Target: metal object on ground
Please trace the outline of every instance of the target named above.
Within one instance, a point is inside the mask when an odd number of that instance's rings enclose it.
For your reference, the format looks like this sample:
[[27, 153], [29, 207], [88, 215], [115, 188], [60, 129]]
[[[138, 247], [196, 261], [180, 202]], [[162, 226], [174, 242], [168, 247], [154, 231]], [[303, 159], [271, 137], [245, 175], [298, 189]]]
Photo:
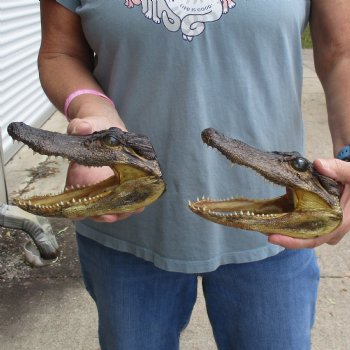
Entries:
[[53, 259], [57, 257], [59, 253], [59, 247], [48, 219], [31, 214], [15, 206], [0, 203], [0, 226], [9, 228], [22, 230], [29, 234], [39, 251], [42, 258], [45, 259]]
[[22, 247], [24, 248], [25, 258], [29, 264], [35, 267], [41, 267], [53, 264], [54, 263], [58, 260], [58, 257], [57, 257], [53, 259], [43, 259], [40, 255], [40, 253], [38, 249], [35, 245], [32, 240], [26, 242], [26, 244]]
[[42, 217], [38, 217], [32, 214], [26, 212], [16, 206], [8, 205], [8, 201], [6, 183], [3, 159], [1, 137], [1, 127], [0, 130], [0, 226], [9, 228], [22, 230], [29, 234], [37, 247], [40, 254], [43, 259], [55, 259], [59, 253], [59, 247], [48, 219]]

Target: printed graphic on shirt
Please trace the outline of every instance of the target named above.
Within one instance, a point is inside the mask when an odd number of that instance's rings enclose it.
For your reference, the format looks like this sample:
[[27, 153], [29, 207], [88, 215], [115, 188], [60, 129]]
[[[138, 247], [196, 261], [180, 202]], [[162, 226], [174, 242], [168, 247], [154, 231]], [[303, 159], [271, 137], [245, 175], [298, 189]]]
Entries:
[[183, 39], [190, 42], [196, 36], [200, 35], [205, 29], [205, 24], [208, 22], [213, 22], [219, 20], [223, 14], [227, 14], [229, 10], [237, 4], [232, 0], [125, 0], [125, 5], [129, 8], [140, 5], [144, 16], [157, 24], [162, 24], [170, 31], [174, 32], [181, 30]]

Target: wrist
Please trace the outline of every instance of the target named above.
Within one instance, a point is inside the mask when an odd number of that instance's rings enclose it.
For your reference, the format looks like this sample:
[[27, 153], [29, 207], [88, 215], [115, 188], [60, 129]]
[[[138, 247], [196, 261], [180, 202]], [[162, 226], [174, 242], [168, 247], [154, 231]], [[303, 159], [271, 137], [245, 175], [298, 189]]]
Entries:
[[[95, 89], [79, 89], [74, 91], [68, 95], [65, 101], [64, 108], [64, 113], [68, 120], [70, 120], [70, 109], [73, 109], [74, 105], [79, 107], [79, 100], [81, 105], [81, 98], [79, 99], [80, 96], [84, 96], [85, 95], [98, 97], [99, 98], [95, 100], [97, 101], [99, 99], [103, 99], [113, 106], [114, 107], [115, 107], [114, 102], [106, 95], [100, 91]], [[78, 98], [78, 102], [76, 101], [74, 101]], [[71, 104], [73, 104], [73, 107], [71, 107]]]
[[350, 145], [347, 145], [343, 147], [336, 153], [336, 158], [341, 160], [349, 162], [350, 160]]
[[66, 116], [69, 121], [76, 118], [83, 118], [90, 115], [102, 115], [106, 113], [111, 114], [116, 112], [115, 107], [107, 100], [99, 96], [86, 94], [84, 94], [76, 97], [70, 102], [68, 110], [66, 110]]
[[100, 116], [117, 115], [117, 111], [116, 111], [115, 107], [105, 100], [100, 97], [91, 95], [82, 95], [73, 100], [69, 109], [69, 120], [77, 118], [83, 119], [92, 115], [96, 116]]

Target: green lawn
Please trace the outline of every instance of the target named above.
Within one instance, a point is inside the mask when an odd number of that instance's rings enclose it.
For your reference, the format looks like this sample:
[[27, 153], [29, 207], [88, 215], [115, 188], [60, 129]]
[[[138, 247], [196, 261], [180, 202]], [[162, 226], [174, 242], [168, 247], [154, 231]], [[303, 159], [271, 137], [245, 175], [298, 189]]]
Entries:
[[303, 48], [312, 48], [312, 43], [311, 38], [310, 31], [309, 27], [307, 27], [304, 32], [302, 36], [302, 42]]

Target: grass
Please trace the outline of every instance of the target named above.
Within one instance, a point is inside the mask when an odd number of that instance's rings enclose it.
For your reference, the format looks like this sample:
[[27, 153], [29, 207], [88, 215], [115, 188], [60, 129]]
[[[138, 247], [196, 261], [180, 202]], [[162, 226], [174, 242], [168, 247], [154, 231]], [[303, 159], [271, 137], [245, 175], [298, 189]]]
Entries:
[[302, 44], [303, 48], [312, 48], [312, 42], [310, 32], [309, 26], [307, 26], [307, 27], [302, 35]]

